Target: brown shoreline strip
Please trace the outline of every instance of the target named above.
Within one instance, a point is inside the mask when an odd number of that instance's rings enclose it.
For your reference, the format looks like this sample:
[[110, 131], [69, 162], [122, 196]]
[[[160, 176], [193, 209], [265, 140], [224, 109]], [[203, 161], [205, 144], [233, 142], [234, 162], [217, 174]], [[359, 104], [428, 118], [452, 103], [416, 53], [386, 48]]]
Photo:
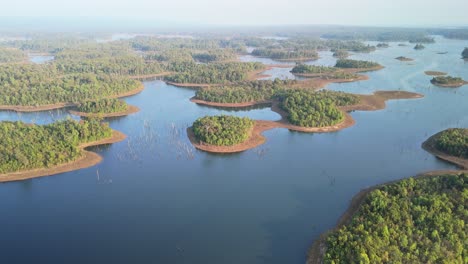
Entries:
[[112, 132], [112, 137], [92, 142], [84, 143], [79, 146], [83, 152], [83, 156], [74, 161], [69, 162], [64, 164], [60, 164], [49, 168], [42, 168], [34, 169], [23, 171], [13, 172], [4, 174], [0, 174], [0, 183], [13, 181], [17, 181], [35, 178], [39, 177], [50, 176], [58, 174], [77, 170], [90, 167], [96, 165], [102, 161], [102, 157], [96, 153], [84, 150], [85, 148], [95, 146], [110, 144], [122, 141], [126, 138], [126, 135], [118, 131], [114, 130]]

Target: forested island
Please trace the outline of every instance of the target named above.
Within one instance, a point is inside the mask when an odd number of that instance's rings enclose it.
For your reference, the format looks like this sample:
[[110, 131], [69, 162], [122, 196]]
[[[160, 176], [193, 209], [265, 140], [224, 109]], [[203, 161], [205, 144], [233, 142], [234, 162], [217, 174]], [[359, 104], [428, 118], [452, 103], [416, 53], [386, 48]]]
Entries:
[[468, 48], [465, 48], [462, 53], [462, 58], [464, 59], [468, 59]]
[[402, 56], [397, 57], [395, 58], [396, 60], [405, 61], [414, 61], [414, 59], [409, 58]]
[[280, 107], [288, 114], [288, 119], [291, 124], [303, 127], [325, 127], [335, 125], [343, 121], [345, 117], [343, 112], [337, 107], [342, 106], [357, 105], [360, 101], [359, 97], [351, 94], [328, 91], [310, 92], [303, 90], [288, 90], [276, 95], [280, 103]]
[[342, 49], [338, 50], [337, 50], [333, 52], [333, 57], [336, 57], [342, 59], [346, 58], [350, 55], [348, 51], [344, 50], [340, 50]]
[[220, 116], [207, 116], [198, 119], [194, 122], [192, 127], [194, 134], [199, 141], [210, 145], [223, 146], [230, 146], [242, 143], [248, 139], [254, 124], [252, 120], [246, 117], [242, 118], [232, 116], [222, 115]]
[[379, 43], [375, 46], [378, 48], [386, 48], [390, 47], [388, 43]]
[[403, 180], [375, 187], [362, 191], [354, 197], [348, 210], [341, 218], [336, 229], [323, 236], [314, 244], [309, 253], [307, 263], [415, 263], [464, 263], [466, 259], [464, 242], [468, 238], [464, 222], [466, 218], [466, 193], [468, 178], [466, 172], [452, 175], [422, 176]]
[[462, 86], [468, 83], [460, 77], [444, 76], [437, 76], [432, 79], [431, 78], [431, 83], [438, 86], [445, 87], [452, 87], [454, 88]]
[[340, 68], [346, 68], [365, 69], [378, 69], [383, 67], [379, 64], [375, 62], [358, 60], [344, 59], [339, 59], [336, 63], [335, 67]]
[[414, 47], [415, 50], [420, 50], [425, 49], [425, 46], [421, 44], [416, 44]]
[[74, 110], [70, 110], [70, 113], [75, 115], [93, 117], [112, 117], [123, 116], [137, 112], [139, 110], [136, 106], [129, 105], [124, 101], [114, 98], [108, 98], [110, 99], [104, 98], [106, 99], [102, 99], [94, 101], [87, 101], [78, 105]]
[[427, 151], [431, 153], [441, 159], [448, 161], [457, 165], [463, 168], [468, 169], [468, 129], [460, 128], [451, 128], [438, 133], [432, 136], [427, 140], [423, 143], [422, 147]]
[[0, 122], [0, 182], [15, 180], [54, 174], [86, 167], [91, 166], [100, 161], [100, 157], [96, 154], [91, 154], [83, 150], [84, 147], [95, 145], [111, 143], [122, 140], [124, 137], [121, 133], [113, 132], [107, 123], [102, 123], [97, 119], [87, 119], [79, 122], [69, 119], [46, 125], [27, 124], [20, 122], [10, 122], [6, 121]]

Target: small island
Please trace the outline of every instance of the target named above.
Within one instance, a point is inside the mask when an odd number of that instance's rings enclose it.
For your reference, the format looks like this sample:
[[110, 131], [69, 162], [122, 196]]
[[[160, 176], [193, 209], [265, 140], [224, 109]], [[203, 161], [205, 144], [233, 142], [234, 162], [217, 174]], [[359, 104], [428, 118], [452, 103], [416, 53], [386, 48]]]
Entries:
[[464, 255], [463, 243], [467, 238], [465, 225], [466, 215], [465, 200], [468, 178], [468, 174], [454, 172], [450, 174], [427, 174], [366, 189], [357, 194], [352, 200], [349, 208], [340, 219], [336, 228], [320, 237], [313, 245], [309, 252], [307, 260], [307, 264], [324, 263], [458, 263], [463, 263]]
[[405, 57], [403, 56], [398, 56], [400, 57], [396, 57], [395, 59], [401, 61], [414, 61], [414, 59]]
[[388, 43], [379, 43], [375, 46], [378, 48], [386, 48], [390, 47]]
[[421, 44], [416, 44], [414, 48], [416, 50], [420, 50], [425, 49], [425, 46]]
[[462, 53], [462, 58], [466, 60], [468, 59], [468, 47], [464, 49]]
[[194, 146], [198, 149], [209, 152], [222, 153], [234, 153], [243, 151], [257, 146], [264, 143], [265, 139], [258, 131], [254, 131], [255, 121], [245, 117], [244, 118], [224, 115], [218, 116], [207, 116], [197, 119], [187, 131], [190, 140]]
[[104, 99], [93, 101], [88, 101], [84, 103], [79, 104], [76, 108], [76, 110], [70, 110], [69, 112], [74, 115], [90, 117], [116, 117], [123, 116], [138, 112], [139, 110], [137, 107], [129, 105], [124, 101], [114, 98]]
[[375, 70], [383, 68], [381, 65], [375, 62], [358, 60], [346, 59], [339, 59], [336, 63], [335, 67], [338, 68], [343, 68], [348, 69], [352, 68], [355, 69], [359, 69], [362, 71], [368, 71]]
[[438, 133], [432, 136], [421, 145], [427, 151], [431, 153], [439, 158], [460, 166], [461, 168], [468, 169], [468, 129], [458, 128], [451, 128]]
[[117, 142], [122, 140], [126, 137], [122, 133], [112, 130], [107, 123], [101, 123], [99, 119], [86, 119], [79, 122], [69, 119], [46, 125], [27, 124], [20, 122], [0, 122], [0, 129], [2, 132], [0, 136], [0, 177], [0, 182], [14, 181], [56, 174], [93, 166], [103, 160], [100, 156], [92, 152], [83, 150], [87, 147]]
[[346, 58], [350, 55], [348, 51], [347, 50], [343, 50], [339, 49], [341, 50], [335, 50], [333, 53], [333, 57], [334, 57], [342, 59]]
[[437, 76], [432, 79], [431, 78], [431, 83], [437, 86], [444, 87], [448, 87], [455, 88], [460, 87], [466, 84], [468, 84], [468, 82], [464, 81], [463, 79], [459, 77], [445, 76]]
[[448, 74], [446, 72], [436, 71], [427, 71], [423, 72], [427, 75], [432, 76], [443, 76]]

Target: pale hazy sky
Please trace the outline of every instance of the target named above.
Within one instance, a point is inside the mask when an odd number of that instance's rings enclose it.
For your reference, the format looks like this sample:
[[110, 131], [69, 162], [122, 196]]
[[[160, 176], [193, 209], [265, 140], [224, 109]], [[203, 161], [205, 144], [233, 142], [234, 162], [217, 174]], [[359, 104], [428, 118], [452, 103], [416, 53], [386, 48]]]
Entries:
[[438, 25], [468, 25], [468, 0], [332, 0], [198, 0], [36, 0], [1, 0], [0, 17], [11, 16], [94, 16], [151, 19], [158, 21], [201, 24], [228, 25], [300, 24], [328, 24], [421, 26]]

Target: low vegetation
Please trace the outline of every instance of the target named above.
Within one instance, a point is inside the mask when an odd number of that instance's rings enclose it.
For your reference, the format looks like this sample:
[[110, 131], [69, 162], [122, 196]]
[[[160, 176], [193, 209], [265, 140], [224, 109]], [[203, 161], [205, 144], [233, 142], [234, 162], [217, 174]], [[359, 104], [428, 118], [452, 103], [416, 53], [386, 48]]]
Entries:
[[207, 116], [197, 119], [193, 124], [192, 128], [196, 138], [202, 142], [212, 145], [221, 146], [232, 146], [246, 141], [249, 137], [254, 124], [254, 121], [246, 117], [242, 118], [233, 116], [221, 115], [219, 116]]
[[466, 242], [468, 238], [465, 225], [467, 212], [466, 208], [468, 174], [463, 174], [457, 175], [445, 175], [432, 177], [412, 178], [379, 187], [367, 194], [359, 208], [352, 218], [350, 223], [329, 234], [326, 240], [326, 249], [324, 253], [324, 263], [466, 263]]
[[123, 112], [127, 110], [128, 106], [125, 101], [120, 100], [116, 99], [99, 99], [101, 100], [92, 101], [88, 101], [84, 103], [81, 103], [77, 108], [78, 112], [93, 113], [112, 113]]
[[112, 136], [112, 131], [107, 124], [102, 123], [96, 119], [91, 119], [79, 122], [69, 119], [70, 120], [61, 121], [46, 125], [39, 125], [27, 124], [20, 122], [0, 122], [0, 174], [24, 170], [40, 168], [47, 168], [56, 165], [72, 161], [80, 157], [82, 154], [79, 144], [98, 140]]

